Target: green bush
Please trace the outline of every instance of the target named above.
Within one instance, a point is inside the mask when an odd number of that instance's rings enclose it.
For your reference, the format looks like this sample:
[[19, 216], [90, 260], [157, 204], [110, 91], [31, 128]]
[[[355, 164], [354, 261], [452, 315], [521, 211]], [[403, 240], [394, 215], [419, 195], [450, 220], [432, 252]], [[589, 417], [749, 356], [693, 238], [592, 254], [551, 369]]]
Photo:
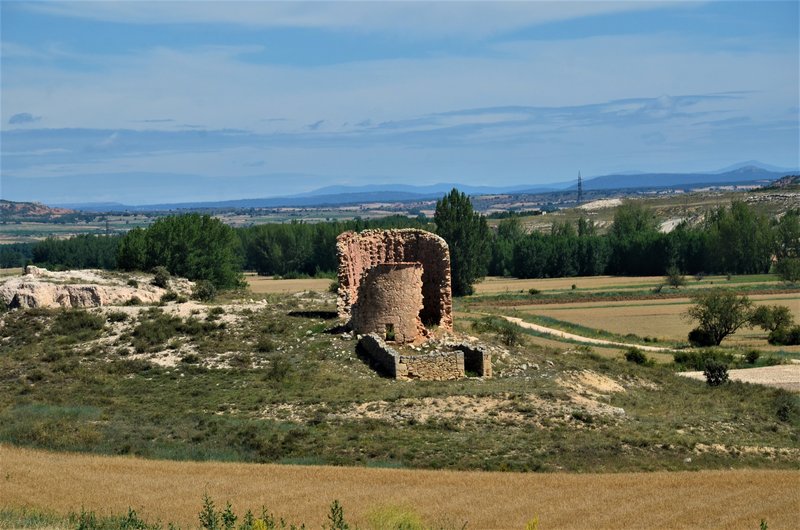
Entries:
[[106, 319], [110, 322], [114, 323], [127, 321], [128, 316], [125, 312], [119, 311], [113, 311], [106, 314]]
[[630, 348], [625, 352], [625, 357], [626, 361], [641, 365], [645, 365], [650, 364], [650, 360], [647, 357], [644, 352], [636, 348]]
[[201, 301], [210, 301], [214, 299], [217, 293], [217, 290], [213, 283], [207, 280], [198, 280], [195, 285], [192, 291], [192, 298]]
[[800, 325], [796, 325], [790, 328], [779, 328], [771, 332], [768, 337], [768, 343], [775, 345], [800, 345]]
[[725, 364], [710, 359], [706, 364], [706, 366], [703, 372], [707, 383], [710, 386], [719, 386], [728, 381], [728, 370]]
[[495, 333], [503, 344], [507, 346], [513, 346], [519, 343], [521, 337], [521, 333], [519, 327], [504, 319], [499, 317], [485, 317], [472, 323], [472, 329], [479, 332], [488, 332]]
[[750, 349], [752, 350], [747, 351], [745, 355], [745, 359], [748, 364], [755, 364], [755, 362], [759, 359], [760, 355], [759, 351], [755, 349]]
[[161, 296], [160, 301], [163, 303], [174, 301], [178, 300], [179, 297], [177, 293], [174, 291], [169, 290]]
[[535, 296], [540, 294], [541, 292], [539, 289], [535, 288], [531, 288], [528, 290], [528, 294], [532, 296]]
[[170, 274], [166, 267], [162, 266], [157, 266], [152, 269], [152, 272], [154, 275], [152, 282], [153, 285], [166, 289], [168, 286], [170, 278]]
[[132, 287], [136, 288], [140, 287], [139, 286], [138, 280], [132, 278], [127, 281], [127, 285]]
[[142, 301], [139, 297], [133, 296], [122, 305], [129, 306], [137, 306], [142, 305]]
[[688, 337], [688, 341], [693, 345], [702, 347], [707, 346], [711, 346], [716, 345], [716, 342], [711, 334], [705, 330], [698, 328], [694, 328], [689, 332]]
[[712, 349], [697, 351], [680, 351], [673, 354], [675, 364], [680, 365], [683, 369], [703, 371], [710, 362], [727, 365], [733, 362], [733, 356], [729, 353], [723, 351]]
[[87, 341], [96, 338], [104, 327], [105, 320], [101, 315], [95, 314], [82, 310], [63, 310], [58, 314], [54, 320], [51, 330], [54, 334], [66, 337], [70, 342]]

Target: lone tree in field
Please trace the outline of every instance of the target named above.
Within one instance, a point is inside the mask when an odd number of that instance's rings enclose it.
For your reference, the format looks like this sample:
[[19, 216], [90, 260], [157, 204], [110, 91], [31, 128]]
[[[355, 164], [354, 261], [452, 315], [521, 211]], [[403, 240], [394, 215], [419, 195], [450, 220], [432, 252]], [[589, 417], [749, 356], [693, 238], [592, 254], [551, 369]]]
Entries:
[[691, 296], [694, 303], [686, 312], [686, 316], [690, 319], [698, 322], [698, 327], [689, 334], [690, 341], [702, 345], [719, 345], [725, 337], [732, 334], [742, 326], [748, 323], [751, 317], [752, 302], [745, 296], [738, 297], [734, 292], [718, 289], [711, 289]]
[[486, 274], [490, 256], [490, 244], [491, 240], [488, 225], [485, 218], [474, 210], [468, 196], [454, 188], [449, 194], [437, 201], [434, 219], [437, 233], [447, 241], [450, 250], [452, 290], [455, 297], [473, 293], [472, 284]]

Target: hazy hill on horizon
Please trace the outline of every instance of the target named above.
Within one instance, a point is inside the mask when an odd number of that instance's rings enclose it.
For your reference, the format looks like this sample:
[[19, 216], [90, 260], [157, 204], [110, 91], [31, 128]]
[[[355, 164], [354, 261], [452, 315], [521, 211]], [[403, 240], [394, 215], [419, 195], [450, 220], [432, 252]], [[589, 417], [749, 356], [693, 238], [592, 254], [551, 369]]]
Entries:
[[[255, 208], [335, 206], [373, 202], [406, 202], [438, 198], [454, 187], [470, 195], [517, 194], [534, 194], [575, 189], [578, 185], [576, 180], [529, 186], [522, 185], [508, 186], [478, 186], [455, 183], [440, 183], [429, 185], [396, 184], [340, 185], [325, 186], [306, 193], [280, 196], [247, 198], [213, 201], [192, 201], [127, 204], [116, 201], [82, 202], [63, 202], [43, 201], [54, 207], [97, 212], [102, 211], [137, 211], [200, 208]], [[641, 188], [646, 189], [696, 187], [715, 185], [765, 184], [797, 171], [775, 167], [756, 161], [747, 161], [713, 172], [669, 173], [618, 173], [583, 179], [583, 189], [589, 191]], [[163, 196], [174, 196], [179, 192], [176, 182], [162, 182], [171, 193], [159, 194]], [[176, 180], [183, 186], [190, 186], [191, 176], [175, 175]], [[208, 178], [202, 178], [196, 186], [204, 183]], [[90, 178], [91, 183], [97, 185], [97, 179]], [[168, 177], [161, 175], [160, 181]], [[60, 182], [62, 186], [70, 183]], [[254, 191], [251, 183], [250, 192]]]

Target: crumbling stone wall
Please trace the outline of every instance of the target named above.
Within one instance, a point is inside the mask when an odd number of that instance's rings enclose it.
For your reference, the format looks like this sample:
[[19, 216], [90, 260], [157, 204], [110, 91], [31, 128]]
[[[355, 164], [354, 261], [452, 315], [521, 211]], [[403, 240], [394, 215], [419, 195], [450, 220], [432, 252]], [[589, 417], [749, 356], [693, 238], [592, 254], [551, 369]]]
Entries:
[[378, 334], [367, 334], [360, 339], [358, 346], [361, 350], [377, 367], [379, 371], [390, 377], [402, 380], [409, 380], [413, 379], [438, 381], [459, 379], [465, 377], [464, 362], [464, 353], [458, 350], [450, 351], [437, 351], [430, 353], [415, 355], [404, 355], [387, 345]]
[[394, 230], [367, 230], [359, 233], [346, 232], [337, 237], [337, 251], [339, 258], [338, 279], [339, 283], [337, 309], [341, 318], [350, 319], [352, 315], [352, 308], [358, 301], [362, 280], [367, 272], [378, 265], [384, 264], [417, 262], [422, 265], [422, 284], [423, 306], [419, 313], [422, 323], [428, 326], [435, 325], [448, 330], [452, 330], [452, 300], [449, 250], [446, 242], [440, 237], [429, 232], [417, 229], [396, 229]]
[[362, 280], [357, 302], [352, 306], [352, 326], [354, 331], [360, 334], [375, 333], [383, 335], [385, 339], [403, 343], [411, 342], [425, 335], [426, 331], [420, 317], [420, 312], [423, 308], [422, 281], [423, 270], [421, 264], [404, 262], [379, 264], [367, 271]]

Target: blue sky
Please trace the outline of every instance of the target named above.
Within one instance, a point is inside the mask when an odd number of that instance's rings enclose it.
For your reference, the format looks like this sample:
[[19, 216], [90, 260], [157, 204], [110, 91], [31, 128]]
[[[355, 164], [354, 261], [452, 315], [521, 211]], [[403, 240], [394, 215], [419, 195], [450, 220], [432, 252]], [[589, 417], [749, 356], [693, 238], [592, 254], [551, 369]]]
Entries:
[[328, 185], [458, 182], [475, 185], [530, 185], [571, 180], [580, 168], [584, 176], [639, 170], [652, 172], [709, 171], [751, 159], [782, 167], [800, 167], [800, 51], [798, 2], [410, 2], [11, 2], [2, 0], [0, 195], [5, 199], [62, 202], [116, 201], [132, 204], [274, 196], [303, 192]]

